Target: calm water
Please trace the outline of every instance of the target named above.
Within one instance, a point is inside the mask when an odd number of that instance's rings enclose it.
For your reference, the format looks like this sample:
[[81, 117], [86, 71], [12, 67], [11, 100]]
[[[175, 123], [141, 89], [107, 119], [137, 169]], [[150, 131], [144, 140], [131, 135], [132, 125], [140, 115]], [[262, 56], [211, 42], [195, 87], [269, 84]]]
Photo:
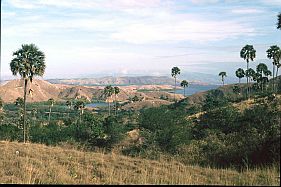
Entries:
[[107, 103], [103, 102], [93, 102], [95, 103], [86, 104], [86, 107], [92, 107], [99, 108], [106, 107], [109, 105]]

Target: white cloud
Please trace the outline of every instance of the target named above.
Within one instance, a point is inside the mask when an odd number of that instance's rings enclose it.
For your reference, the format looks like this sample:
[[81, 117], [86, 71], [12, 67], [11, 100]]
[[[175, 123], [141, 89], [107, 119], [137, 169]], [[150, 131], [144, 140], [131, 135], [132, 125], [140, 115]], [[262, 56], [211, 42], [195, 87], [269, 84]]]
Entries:
[[17, 14], [14, 12], [2, 12], [1, 10], [1, 15], [2, 19], [6, 19], [12, 17], [13, 17]]
[[264, 4], [273, 5], [280, 5], [281, 7], [281, 0], [261, 0]]
[[192, 0], [190, 1], [194, 4], [201, 4], [199, 5], [206, 4], [212, 4], [217, 3], [220, 1], [218, 0]]
[[226, 21], [219, 21], [200, 20], [192, 19], [188, 20], [182, 19], [173, 19], [173, 18], [169, 21], [163, 21], [163, 20], [158, 23], [151, 23], [133, 24], [123, 28], [118, 32], [112, 34], [110, 38], [136, 44], [143, 44], [159, 42], [173, 42], [188, 41], [203, 42], [216, 41], [236, 37], [240, 35], [254, 35], [254, 29], [236, 22]]
[[13, 6], [17, 8], [28, 9], [32, 9], [37, 8], [39, 7], [35, 1], [33, 0], [25, 1], [27, 0], [9, 0], [8, 2]]
[[127, 9], [134, 8], [132, 9], [141, 8], [155, 7], [161, 5], [161, 3], [165, 4], [167, 3], [164, 2], [168, 0], [93, 0], [84, 0], [82, 1], [72, 0], [22, 0], [9, 0], [9, 3], [13, 6], [17, 8], [30, 9], [38, 8], [46, 6], [51, 6], [61, 8], [65, 8], [86, 9], [110, 9]]
[[259, 9], [251, 8], [240, 8], [238, 9], [234, 9], [230, 12], [237, 14], [252, 14], [263, 13], [264, 11]]

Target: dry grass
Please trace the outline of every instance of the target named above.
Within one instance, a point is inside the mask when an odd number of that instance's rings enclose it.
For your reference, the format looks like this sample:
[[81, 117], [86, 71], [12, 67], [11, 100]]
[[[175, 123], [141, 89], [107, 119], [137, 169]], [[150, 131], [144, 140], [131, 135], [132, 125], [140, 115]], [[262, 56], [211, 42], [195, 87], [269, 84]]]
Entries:
[[[26, 144], [14, 142], [0, 141], [0, 183], [4, 184], [8, 183], [27, 184], [197, 184], [243, 185], [279, 185], [280, 181], [278, 169], [274, 168], [259, 170], [249, 170], [242, 173], [232, 170], [204, 168], [197, 166], [186, 166], [178, 162], [161, 160], [155, 161], [133, 158], [117, 155], [113, 153], [109, 154], [89, 152], [83, 152], [72, 149], [64, 149], [60, 147], [50, 147], [38, 144]], [[15, 153], [19, 150], [19, 154]]]

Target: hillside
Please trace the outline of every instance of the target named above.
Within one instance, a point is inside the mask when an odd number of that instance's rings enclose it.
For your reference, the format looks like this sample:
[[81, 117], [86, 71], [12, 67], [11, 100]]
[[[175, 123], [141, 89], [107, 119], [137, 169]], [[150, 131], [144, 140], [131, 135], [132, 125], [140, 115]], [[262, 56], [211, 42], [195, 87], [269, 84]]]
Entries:
[[[94, 98], [98, 100], [105, 99], [102, 98], [104, 86], [79, 86], [60, 84], [52, 84], [46, 81], [42, 80], [34, 79], [32, 83], [28, 83], [27, 89], [28, 87], [27, 100], [29, 102], [37, 102], [46, 101], [51, 98], [53, 98], [57, 101], [61, 101], [69, 99], [75, 99], [83, 97], [90, 101]], [[124, 102], [128, 101], [136, 96], [141, 100], [137, 102], [138, 108], [143, 108], [141, 107], [147, 106], [144, 101], [149, 100], [152, 102], [152, 100], [160, 100], [160, 103], [169, 104], [170, 102], [160, 99], [161, 96], [168, 100], [173, 100], [174, 94], [163, 91], [158, 90], [165, 89], [170, 89], [173, 87], [166, 85], [132, 85], [130, 86], [119, 86], [120, 92], [116, 98], [117, 101]], [[19, 97], [23, 97], [24, 88], [22, 80], [11, 80], [0, 86], [0, 96], [4, 102], [9, 103], [13, 102]], [[180, 94], [176, 94], [176, 97], [178, 100], [184, 97]], [[107, 101], [113, 102], [114, 96], [107, 98]], [[147, 92], [138, 92], [141, 90], [150, 90]]]
[[[59, 95], [60, 92], [64, 89], [68, 87], [67, 85], [55, 85], [43, 80], [35, 79], [34, 79], [32, 83], [28, 83], [27, 88], [28, 92], [27, 97], [27, 101], [30, 102], [34, 102], [45, 101], [49, 99], [49, 98], [53, 98], [56, 100], [60, 100]], [[19, 97], [23, 97], [24, 88], [24, 84], [23, 80], [14, 80], [7, 82], [4, 85], [0, 86], [0, 96], [3, 100], [5, 102], [13, 102]], [[33, 91], [29, 92], [30, 88]]]
[[155, 161], [143, 159], [126, 157], [118, 155], [113, 152], [107, 154], [95, 152], [85, 152], [59, 147], [50, 147], [39, 144], [26, 144], [14, 142], [0, 141], [0, 174], [0, 180], [2, 184], [95, 184], [187, 184], [204, 185], [208, 184], [223, 185], [279, 185], [278, 176], [278, 168], [270, 168], [266, 170], [247, 170], [243, 172], [238, 172], [234, 170], [204, 168], [197, 166], [187, 166], [173, 160], [165, 160]]

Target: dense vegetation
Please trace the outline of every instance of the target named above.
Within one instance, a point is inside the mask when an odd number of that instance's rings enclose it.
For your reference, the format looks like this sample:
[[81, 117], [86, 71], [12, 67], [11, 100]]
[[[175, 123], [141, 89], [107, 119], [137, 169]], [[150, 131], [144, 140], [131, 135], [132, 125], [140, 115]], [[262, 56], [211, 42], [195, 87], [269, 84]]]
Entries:
[[[122, 111], [115, 115], [108, 115], [106, 109], [96, 113], [86, 110], [82, 113], [77, 106], [81, 101], [76, 101], [71, 109], [65, 102], [54, 102], [31, 103], [27, 105], [28, 141], [36, 143], [42, 143], [48, 145], [57, 145], [63, 143], [79, 145], [88, 149], [103, 148], [108, 151], [119, 147], [121, 154], [157, 159], [162, 155], [168, 155], [173, 156], [185, 163], [189, 163], [221, 167], [238, 167], [276, 164], [280, 162], [280, 137], [281, 103], [280, 98], [269, 92], [267, 93], [255, 92], [254, 103], [242, 110], [234, 106], [232, 101], [240, 101], [247, 102], [246, 95], [238, 100], [236, 94], [226, 92], [216, 89], [208, 92], [202, 105], [196, 106], [190, 105], [188, 98], [175, 103], [169, 106], [163, 106], [156, 108], [149, 108], [138, 111]], [[1, 114], [0, 135], [1, 140], [18, 141], [23, 141], [22, 124], [22, 104], [14, 103], [4, 104]], [[139, 137], [135, 142], [124, 145], [128, 132], [134, 129], [139, 129]], [[50, 116], [50, 106], [52, 108]]]

